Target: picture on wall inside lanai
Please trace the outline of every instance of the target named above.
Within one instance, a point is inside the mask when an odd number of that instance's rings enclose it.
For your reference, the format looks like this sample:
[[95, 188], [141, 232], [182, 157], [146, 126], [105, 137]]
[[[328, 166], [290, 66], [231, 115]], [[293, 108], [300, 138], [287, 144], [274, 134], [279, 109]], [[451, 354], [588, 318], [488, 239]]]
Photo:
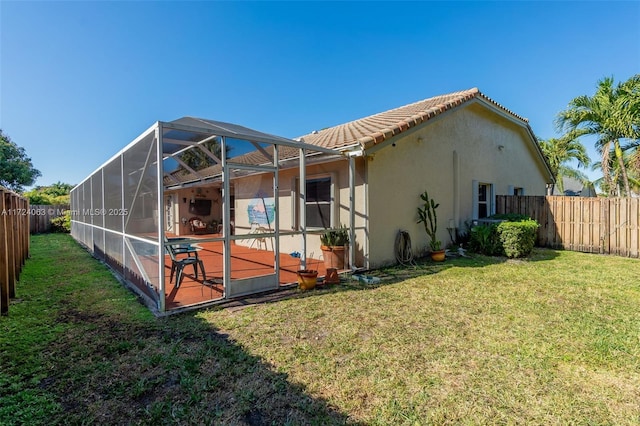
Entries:
[[264, 225], [269, 227], [273, 224], [275, 216], [275, 202], [273, 197], [268, 197], [260, 190], [249, 203], [247, 208], [248, 222], [253, 224]]

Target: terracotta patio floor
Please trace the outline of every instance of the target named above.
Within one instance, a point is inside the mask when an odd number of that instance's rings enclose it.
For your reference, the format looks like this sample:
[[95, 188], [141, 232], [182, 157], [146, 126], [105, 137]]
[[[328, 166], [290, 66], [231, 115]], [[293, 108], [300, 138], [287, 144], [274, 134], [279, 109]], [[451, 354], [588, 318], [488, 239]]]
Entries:
[[[207, 280], [205, 282], [199, 270], [198, 278], [195, 279], [193, 267], [188, 266], [184, 269], [182, 282], [178, 288], [175, 287], [175, 276], [173, 282], [169, 282], [172, 261], [169, 255], [165, 255], [165, 281], [166, 297], [165, 301], [166, 309], [169, 310], [220, 299], [223, 297], [223, 242], [218, 240], [213, 242], [200, 242], [195, 245], [200, 248], [198, 255], [203, 261]], [[275, 255], [274, 251], [264, 250], [238, 245], [231, 242], [231, 280], [274, 274]], [[294, 257], [287, 253], [280, 253], [280, 286], [298, 282], [296, 272], [299, 268], [299, 259]], [[316, 259], [307, 259], [307, 265], [318, 270], [318, 276], [325, 276], [326, 270], [323, 261]], [[201, 235], [200, 237], [218, 237], [220, 235]]]

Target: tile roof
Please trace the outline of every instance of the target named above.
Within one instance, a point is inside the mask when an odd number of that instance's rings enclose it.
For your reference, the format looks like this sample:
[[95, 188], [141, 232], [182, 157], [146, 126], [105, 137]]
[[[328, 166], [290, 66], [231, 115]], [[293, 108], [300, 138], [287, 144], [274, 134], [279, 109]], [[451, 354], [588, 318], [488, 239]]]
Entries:
[[481, 99], [493, 105], [504, 112], [523, 122], [528, 123], [527, 119], [516, 114], [483, 94], [476, 88], [437, 96], [339, 125], [302, 136], [306, 143], [333, 149], [341, 149], [358, 144], [363, 148], [368, 148], [420, 124], [464, 103], [476, 98]]
[[[480, 99], [490, 104], [528, 126], [528, 120], [516, 114], [483, 94], [476, 88], [437, 96], [322, 130], [302, 136], [305, 143], [335, 150], [339, 152], [358, 144], [364, 149], [368, 148], [438, 116], [445, 112], [474, 99]], [[212, 177], [221, 175], [222, 169], [220, 165], [214, 165], [199, 171], [199, 177], [185, 170], [181, 170], [171, 173], [172, 178], [164, 176], [164, 184], [169, 185], [177, 183], [185, 183], [198, 180], [202, 177]], [[260, 153], [256, 151], [236, 157], [232, 161], [237, 163], [254, 164], [264, 164], [270, 162]], [[280, 146], [280, 160], [296, 158], [299, 152], [296, 148]], [[272, 148], [268, 147], [267, 152], [272, 155]]]

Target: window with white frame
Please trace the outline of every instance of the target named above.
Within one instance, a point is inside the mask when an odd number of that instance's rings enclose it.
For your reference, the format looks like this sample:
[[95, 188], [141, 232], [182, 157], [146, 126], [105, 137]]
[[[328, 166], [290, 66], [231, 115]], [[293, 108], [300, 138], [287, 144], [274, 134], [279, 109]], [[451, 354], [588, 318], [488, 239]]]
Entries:
[[473, 206], [473, 219], [480, 219], [488, 217], [494, 214], [494, 189], [493, 184], [480, 182], [473, 180], [473, 197], [474, 201]]
[[[305, 193], [306, 191], [306, 228], [316, 228], [327, 229], [332, 227], [333, 221], [334, 200], [335, 200], [333, 183], [334, 179], [331, 175], [325, 175], [321, 176], [314, 176], [306, 180]], [[298, 219], [300, 215], [299, 203], [296, 203], [295, 208], [296, 216], [294, 228], [298, 228], [300, 222]], [[296, 177], [294, 185], [296, 189], [298, 181]], [[295, 200], [300, 199], [296, 195]]]
[[525, 195], [524, 188], [520, 187], [512, 186], [514, 185], [509, 185], [508, 189], [508, 193], [507, 195], [519, 196], [523, 196]]
[[490, 206], [490, 188], [489, 184], [485, 184], [481, 183], [478, 187], [478, 218], [484, 218], [489, 216]]
[[331, 177], [323, 177], [321, 178], [306, 179], [306, 224], [308, 228], [331, 228], [332, 192]]

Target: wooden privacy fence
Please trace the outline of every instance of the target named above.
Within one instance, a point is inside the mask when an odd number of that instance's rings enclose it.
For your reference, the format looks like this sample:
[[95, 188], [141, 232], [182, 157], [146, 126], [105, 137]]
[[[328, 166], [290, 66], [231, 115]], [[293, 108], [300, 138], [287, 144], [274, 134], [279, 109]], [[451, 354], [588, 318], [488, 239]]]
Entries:
[[10, 298], [15, 298], [15, 286], [23, 266], [29, 254], [29, 207], [28, 200], [9, 190], [0, 186], [0, 315], [8, 315]]
[[52, 227], [51, 224], [51, 220], [57, 217], [64, 216], [65, 211], [69, 209], [69, 205], [31, 205], [29, 209], [30, 223], [30, 233], [33, 234], [50, 232]]
[[617, 255], [631, 257], [640, 257], [640, 198], [601, 198], [558, 196], [501, 196], [496, 196], [496, 213], [516, 213], [528, 215], [540, 224], [537, 244], [544, 247], [559, 248], [575, 251]]

